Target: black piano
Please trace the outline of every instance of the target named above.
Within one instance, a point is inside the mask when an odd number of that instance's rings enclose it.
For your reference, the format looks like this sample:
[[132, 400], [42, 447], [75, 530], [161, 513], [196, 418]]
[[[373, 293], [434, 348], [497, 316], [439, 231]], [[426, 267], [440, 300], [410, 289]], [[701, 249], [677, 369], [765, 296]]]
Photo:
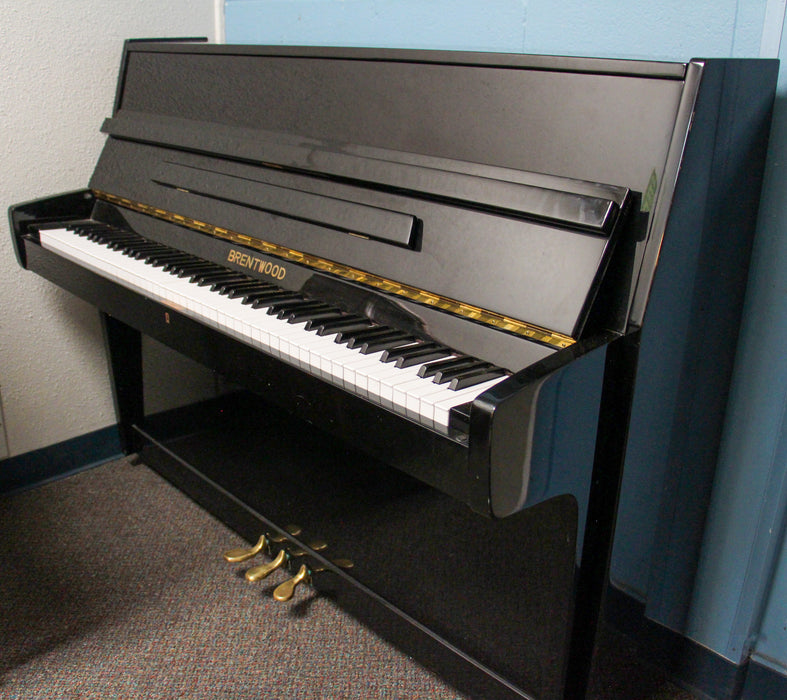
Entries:
[[[602, 609], [635, 384], [660, 380], [637, 362], [643, 341], [714, 370], [697, 372], [697, 394], [725, 395], [731, 369], [755, 222], [777, 67], [776, 61], [720, 59], [673, 63], [421, 51], [223, 46], [191, 42], [128, 41], [124, 50], [114, 109], [102, 126], [107, 141], [87, 189], [12, 206], [10, 217], [18, 263], [95, 305], [103, 318], [122, 444], [243, 535], [251, 547], [226, 553], [229, 576], [241, 571], [285, 602], [311, 585], [474, 698], [551, 698], [583, 695]], [[154, 416], [145, 412], [142, 335], [156, 339], [218, 373], [232, 388], [198, 405]], [[713, 450], [722, 419], [711, 416], [685, 432]], [[669, 326], [643, 335], [651, 315]]]

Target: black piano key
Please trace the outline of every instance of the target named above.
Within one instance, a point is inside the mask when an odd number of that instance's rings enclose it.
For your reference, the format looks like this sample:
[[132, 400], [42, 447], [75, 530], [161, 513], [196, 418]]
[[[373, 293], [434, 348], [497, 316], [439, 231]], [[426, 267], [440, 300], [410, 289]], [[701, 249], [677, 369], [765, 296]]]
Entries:
[[196, 266], [184, 266], [184, 268], [178, 272], [177, 276], [185, 278], [190, 278], [198, 274], [223, 270], [220, 266], [214, 263], [210, 263], [205, 261], [201, 261]]
[[201, 263], [197, 259], [190, 255], [184, 253], [184, 258], [180, 260], [173, 260], [166, 263], [162, 269], [164, 272], [175, 273], [182, 269], [192, 266], [196, 266]]
[[84, 237], [97, 229], [99, 225], [94, 222], [74, 222], [65, 226], [66, 229], [72, 231], [78, 235]]
[[147, 242], [138, 242], [126, 245], [125, 245], [118, 248], [123, 254], [129, 257], [139, 257], [147, 253], [151, 253], [155, 251], [160, 247], [159, 244]]
[[293, 315], [297, 315], [298, 320], [305, 320], [310, 313], [315, 313], [330, 308], [325, 303], [312, 300], [300, 305], [293, 307], [281, 309], [276, 313], [277, 318], [290, 321], [289, 320]]
[[350, 347], [359, 347], [367, 340], [378, 336], [382, 334], [390, 333], [393, 329], [386, 326], [373, 324], [358, 331], [343, 330], [336, 334], [335, 342], [341, 344], [346, 344]]
[[326, 323], [337, 321], [347, 318], [347, 314], [333, 307], [332, 311], [310, 317], [306, 322], [304, 329], [311, 331], [316, 331]]
[[458, 367], [466, 367], [478, 361], [475, 357], [464, 355], [453, 357], [428, 363], [424, 365], [419, 369], [418, 376], [425, 378], [433, 376], [440, 371]]
[[337, 314], [337, 310], [332, 306], [324, 310], [320, 310], [309, 312], [293, 311], [286, 317], [286, 321], [292, 324], [301, 323], [305, 323], [304, 330], [313, 330], [308, 324], [313, 324], [313, 328], [316, 328], [320, 321], [335, 318]]
[[167, 264], [187, 261], [191, 257], [186, 254], [178, 251], [172, 250], [171, 252], [149, 255], [145, 260], [146, 263], [156, 267], [166, 266]]
[[165, 254], [172, 249], [162, 245], [157, 245], [151, 249], [139, 250], [132, 244], [127, 247], [134, 248], [132, 256], [133, 257], [147, 262], [150, 257], [157, 255]]
[[210, 286], [212, 291], [216, 291], [225, 294], [235, 287], [243, 289], [244, 287], [247, 289], [260, 283], [260, 281], [240, 273], [233, 273], [236, 279], [218, 280], [214, 281]]
[[324, 318], [327, 316], [334, 315], [338, 309], [327, 304], [321, 303], [321, 305], [310, 308], [302, 307], [292, 310], [285, 314], [278, 315], [290, 324], [301, 323], [305, 323], [314, 319]]
[[100, 244], [104, 244], [109, 241], [119, 236], [124, 235], [121, 231], [107, 228], [98, 228], [87, 233], [87, 238], [92, 241]]
[[306, 330], [315, 330], [318, 336], [325, 336], [344, 331], [353, 332], [372, 326], [372, 321], [362, 316], [343, 314], [335, 320], [327, 320], [315, 325], [306, 324]]
[[139, 243], [140, 242], [132, 239], [116, 239], [114, 238], [109, 240], [104, 241], [104, 245], [111, 250], [114, 250], [123, 253], [131, 247]]
[[248, 291], [242, 295], [242, 304], [252, 304], [259, 299], [264, 299], [281, 294], [284, 290], [277, 287], [270, 288], [266, 288], [259, 290], [254, 289]]
[[212, 290], [215, 287], [220, 284], [235, 281], [235, 283], [240, 283], [240, 280], [236, 277], [231, 278], [217, 273], [216, 275], [204, 276], [198, 281], [195, 282], [202, 287], [207, 287]]
[[200, 286], [209, 286], [216, 282], [240, 281], [244, 276], [229, 271], [224, 268], [219, 267], [218, 269], [209, 272], [197, 273], [192, 275], [188, 280]]
[[482, 369], [475, 372], [468, 372], [467, 374], [454, 378], [450, 381], [449, 388], [452, 390], [458, 390], [477, 385], [508, 373], [503, 369], [494, 366], [488, 369]]
[[361, 354], [370, 354], [384, 350], [401, 346], [414, 340], [413, 336], [402, 332], [395, 332], [386, 336], [381, 336], [368, 340], [361, 345]]
[[466, 366], [443, 369], [435, 373], [433, 377], [433, 382], [437, 384], [444, 384], [449, 382], [456, 378], [474, 375], [480, 371], [494, 368], [494, 366], [481, 360], [478, 360]]
[[98, 244], [103, 245], [115, 250], [124, 251], [128, 246], [135, 245], [140, 245], [144, 241], [134, 238], [122, 238], [116, 235], [108, 234], [97, 235], [90, 237], [90, 240]]
[[126, 248], [130, 250], [141, 250], [161, 248], [167, 248], [156, 242], [147, 240], [141, 237], [127, 238], [129, 239], [110, 236], [105, 236], [106, 240], [112, 240], [125, 243]]
[[168, 270], [166, 265], [164, 270], [169, 272], [169, 273], [181, 278], [194, 272], [206, 269], [204, 261], [195, 258], [193, 261], [172, 265]]
[[285, 299], [274, 303], [269, 306], [267, 312], [270, 315], [278, 315], [282, 312], [287, 312], [291, 310], [305, 306], [309, 307], [318, 302], [306, 299], [299, 295], [293, 299]]
[[252, 308], [259, 309], [268, 307], [272, 304], [283, 301], [299, 299], [301, 295], [283, 290], [269, 295], [257, 297], [251, 304]]
[[111, 236], [107, 241], [106, 244], [109, 248], [117, 250], [123, 248], [141, 244], [145, 241], [143, 238], [135, 234], [127, 233], [129, 234], [119, 234]]
[[131, 235], [137, 235], [130, 231], [109, 226], [102, 224], [81, 227], [77, 233], [80, 235], [97, 242], [110, 238]]
[[252, 278], [246, 278], [246, 280], [234, 283], [230, 282], [218, 283], [211, 286], [211, 291], [216, 291], [221, 294], [229, 296], [229, 298], [238, 298], [251, 291], [257, 290], [270, 289], [276, 286], [269, 283], [261, 282]]
[[154, 267], [160, 267], [171, 261], [175, 258], [176, 253], [172, 252], [163, 252], [150, 254], [143, 257], [144, 262]]
[[[413, 357], [419, 358], [440, 349], [447, 350], [445, 356], [451, 352], [434, 341], [416, 341], [411, 344], [389, 349], [384, 352], [381, 361], [386, 363], [395, 362], [401, 359]], [[420, 364], [428, 360], [420, 360]], [[438, 359], [439, 356], [431, 359]]]
[[396, 360], [395, 366], [400, 369], [411, 367], [450, 356], [453, 352], [448, 348], [442, 347], [428, 351], [423, 355], [411, 355], [407, 357], [401, 357]]

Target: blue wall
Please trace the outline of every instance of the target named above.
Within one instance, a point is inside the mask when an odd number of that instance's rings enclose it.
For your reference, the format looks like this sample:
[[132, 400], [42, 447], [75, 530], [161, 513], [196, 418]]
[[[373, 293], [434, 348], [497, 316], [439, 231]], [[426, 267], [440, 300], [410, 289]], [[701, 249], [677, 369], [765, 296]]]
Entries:
[[529, 0], [313, 0], [225, 0], [227, 42], [253, 43], [397, 47], [658, 58], [683, 60], [698, 56], [759, 56], [766, 11], [776, 0], [705, 0], [693, 3], [683, 0], [631, 1], [623, 3], [612, 0]]
[[[782, 534], [786, 494], [787, 435], [783, 423], [784, 401], [787, 394], [787, 360], [779, 356], [787, 339], [787, 306], [783, 300], [787, 285], [787, 210], [782, 164], [787, 153], [787, 118], [783, 103], [787, 94], [787, 71], [783, 69], [760, 227], [747, 299], [747, 321], [743, 335], [719, 474], [689, 627], [691, 637], [738, 664], [753, 642], [757, 656], [777, 668], [787, 669], [787, 636], [783, 622], [787, 617], [787, 552], [777, 559], [783, 542]], [[225, 0], [227, 42], [431, 48], [685, 60], [704, 56], [776, 56], [784, 17], [784, 0], [704, 0], [694, 3], [677, 0], [620, 3], [613, 0], [483, 0]], [[643, 601], [648, 596], [650, 559], [658, 514], [659, 445], [637, 451], [627, 465], [613, 565], [615, 583]], [[752, 636], [761, 627], [760, 639]]]

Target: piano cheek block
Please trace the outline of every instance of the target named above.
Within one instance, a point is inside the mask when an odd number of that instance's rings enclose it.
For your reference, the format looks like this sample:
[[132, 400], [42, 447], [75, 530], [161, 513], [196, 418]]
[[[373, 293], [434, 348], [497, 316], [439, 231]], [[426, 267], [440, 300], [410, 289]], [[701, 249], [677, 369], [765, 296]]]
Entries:
[[577, 498], [581, 515], [585, 513], [593, 457], [608, 339], [604, 334], [545, 360], [542, 376], [528, 381], [523, 378], [528, 372], [516, 375], [477, 400], [479, 413], [484, 416], [476, 440], [471, 426], [471, 455], [479, 454], [485, 442], [484, 434], [488, 435], [490, 494], [490, 509], [494, 517], [503, 518], [555, 496], [570, 494]]

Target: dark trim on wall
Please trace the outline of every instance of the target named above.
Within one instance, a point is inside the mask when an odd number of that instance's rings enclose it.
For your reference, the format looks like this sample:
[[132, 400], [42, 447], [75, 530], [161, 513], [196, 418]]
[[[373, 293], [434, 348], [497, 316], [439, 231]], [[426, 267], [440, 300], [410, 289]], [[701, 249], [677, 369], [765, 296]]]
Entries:
[[745, 683], [741, 700], [781, 700], [787, 697], [787, 677], [772, 669], [751, 660]]
[[610, 585], [605, 613], [607, 622], [624, 634], [636, 641], [639, 654], [644, 660], [666, 671], [674, 682], [703, 697], [715, 700], [732, 700], [739, 698], [746, 672], [746, 666], [737, 666], [728, 660], [682, 635], [645, 617], [645, 604]]
[[751, 660], [738, 666], [722, 656], [676, 632], [645, 617], [645, 604], [610, 585], [605, 612], [605, 618], [608, 624], [635, 641], [640, 658], [666, 671], [674, 682], [702, 698], [713, 700], [781, 700], [787, 697], [787, 676]]
[[8, 494], [32, 488], [53, 480], [64, 477], [121, 456], [119, 434], [116, 426], [111, 426], [87, 434], [17, 456], [11, 457], [0, 461], [0, 494]]

